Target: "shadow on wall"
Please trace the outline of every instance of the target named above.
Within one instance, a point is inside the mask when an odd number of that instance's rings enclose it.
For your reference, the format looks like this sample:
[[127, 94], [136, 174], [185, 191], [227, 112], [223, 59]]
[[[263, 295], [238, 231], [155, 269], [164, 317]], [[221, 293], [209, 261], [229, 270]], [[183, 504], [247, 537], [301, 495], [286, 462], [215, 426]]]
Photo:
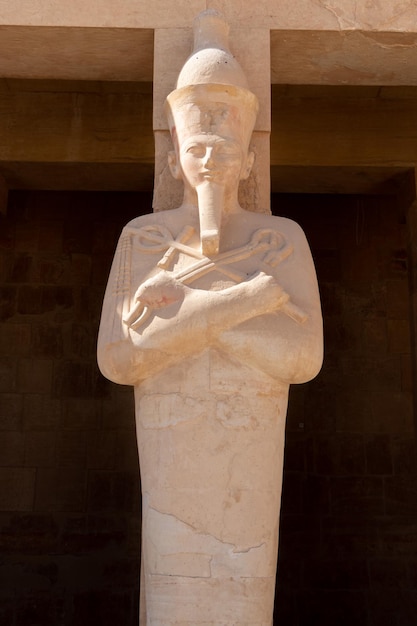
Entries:
[[[123, 225], [137, 214], [150, 211], [150, 195], [125, 193], [12, 192], [7, 216], [0, 219], [0, 489], [0, 623], [15, 626], [137, 625], [140, 539], [140, 489], [132, 391], [105, 381], [99, 373], [95, 362], [95, 344], [103, 294], [117, 238]], [[417, 483], [412, 410], [405, 222], [389, 197], [277, 196], [274, 200], [280, 214], [293, 218], [303, 226], [313, 249], [320, 284], [325, 320], [326, 357], [322, 372], [314, 382], [293, 389], [288, 417], [276, 619], [280, 626], [411, 625], [417, 612]]]
[[412, 381], [410, 355], [409, 304], [405, 220], [393, 197], [317, 196], [283, 196], [279, 198], [279, 212], [302, 224], [311, 243], [320, 285], [325, 324], [325, 359], [322, 371], [314, 382], [292, 389], [288, 418], [277, 596], [276, 623], [288, 626], [337, 625], [408, 625], [414, 623], [417, 597], [417, 495], [416, 456], [412, 408]]
[[132, 390], [108, 383], [99, 373], [95, 356], [97, 332], [103, 294], [118, 235], [123, 225], [135, 215], [149, 210], [151, 197], [140, 194], [16, 192], [10, 194], [10, 204], [0, 229], [0, 424], [0, 550], [2, 554], [0, 596], [0, 623], [15, 626], [137, 624], [140, 540], [140, 491]]

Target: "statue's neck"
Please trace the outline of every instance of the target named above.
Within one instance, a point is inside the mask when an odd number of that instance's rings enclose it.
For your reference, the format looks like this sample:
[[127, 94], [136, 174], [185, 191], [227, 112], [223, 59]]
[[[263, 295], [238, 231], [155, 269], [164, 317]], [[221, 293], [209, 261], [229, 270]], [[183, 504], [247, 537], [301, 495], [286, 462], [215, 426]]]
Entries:
[[[244, 211], [240, 205], [238, 201], [238, 196], [237, 189], [229, 194], [225, 193], [223, 197], [223, 201], [222, 214], [235, 214], [240, 213]], [[198, 198], [197, 194], [195, 190], [191, 188], [185, 188], [182, 206], [188, 208], [194, 212], [199, 212], [199, 207]]]

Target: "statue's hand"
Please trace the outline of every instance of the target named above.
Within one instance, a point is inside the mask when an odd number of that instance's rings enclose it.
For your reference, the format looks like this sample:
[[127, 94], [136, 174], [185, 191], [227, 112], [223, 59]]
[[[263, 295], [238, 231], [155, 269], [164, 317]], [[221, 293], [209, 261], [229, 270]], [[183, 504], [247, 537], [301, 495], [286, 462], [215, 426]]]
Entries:
[[263, 272], [258, 272], [249, 279], [253, 282], [256, 292], [256, 294], [270, 304], [274, 310], [278, 310], [285, 306], [289, 302], [290, 297], [282, 288], [278, 283], [274, 277]]
[[157, 309], [165, 307], [184, 298], [185, 286], [178, 280], [173, 277], [169, 272], [162, 271], [157, 274], [143, 283], [138, 289], [135, 295], [135, 301], [153, 309]]

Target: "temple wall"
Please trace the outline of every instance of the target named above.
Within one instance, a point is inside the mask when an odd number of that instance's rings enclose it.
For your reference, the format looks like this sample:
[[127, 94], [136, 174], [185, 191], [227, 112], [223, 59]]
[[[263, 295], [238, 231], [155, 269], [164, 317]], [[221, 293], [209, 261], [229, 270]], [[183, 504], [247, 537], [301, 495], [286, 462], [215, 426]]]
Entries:
[[168, 4], [163, 0], [156, 0], [150, 3], [145, 0], [127, 0], [118, 7], [109, 0], [99, 0], [92, 5], [83, 3], [79, 0], [70, 4], [63, 2], [58, 3], [53, 0], [19, 2], [12, 6], [7, 0], [0, 0], [0, 23], [5, 25], [93, 27], [144, 28], [188, 26], [196, 14], [207, 8], [213, 8], [222, 12], [228, 20], [234, 23], [247, 25], [247, 20], [251, 21], [253, 27], [265, 27], [273, 29], [316, 30], [325, 30], [360, 29], [372, 31], [412, 31], [417, 22], [417, 8], [414, 3], [397, 0], [388, 0], [382, 4], [377, 0], [359, 4], [356, 0], [299, 0], [295, 3], [290, 0], [262, 0], [256, 4], [248, 1], [224, 0], [176, 0]]
[[[316, 381], [292, 390], [288, 417], [276, 614], [278, 626], [411, 626], [417, 613], [417, 454], [415, 436], [417, 397], [417, 238], [414, 172], [416, 162], [417, 8], [416, 2], [337, 0], [153, 0], [73, 2], [0, 0], [0, 271], [0, 623], [9, 626], [137, 626], [140, 540], [140, 487], [131, 390], [110, 384], [97, 373], [95, 346], [104, 287], [120, 228], [133, 216], [150, 210], [155, 149], [152, 133], [152, 112], [156, 131], [157, 175], [166, 151], [160, 105], [169, 87], [162, 72], [174, 74], [191, 42], [190, 24], [197, 13], [208, 7], [222, 10], [232, 25], [231, 41], [264, 105], [269, 108], [269, 81], [272, 85], [271, 121], [267, 110], [258, 129], [259, 147], [267, 143], [270, 120], [272, 190], [305, 193], [272, 196], [272, 212], [296, 219], [306, 230], [317, 268], [325, 318], [325, 363]], [[245, 45], [249, 36], [262, 45], [262, 73]], [[167, 68], [163, 57], [164, 41], [173, 67]], [[351, 192], [382, 195], [340, 195]]]
[[[416, 84], [417, 78], [414, 70], [416, 59], [417, 6], [412, 2], [370, 0], [366, 3], [355, 0], [262, 0], [257, 3], [246, 0], [176, 0], [170, 3], [160, 0], [150, 3], [143, 0], [129, 0], [116, 4], [108, 0], [99, 0], [95, 3], [43, 1], [35, 0], [11, 3], [7, 0], [0, 0], [0, 75], [12, 78], [50, 78], [72, 80], [151, 81], [154, 59], [154, 29], [171, 33], [182, 30], [185, 40], [193, 19], [199, 12], [207, 8], [220, 10], [232, 26], [233, 36], [242, 42], [237, 51], [241, 58], [252, 35], [271, 32], [271, 83], [392, 85]], [[176, 48], [171, 46], [170, 64], [177, 64]], [[257, 66], [263, 72], [265, 61]], [[158, 59], [158, 49], [156, 45], [156, 63]], [[251, 77], [256, 81], [256, 70]]]
[[128, 388], [112, 385], [99, 374], [96, 362], [96, 341], [103, 294], [117, 238], [123, 224], [149, 206], [150, 198], [135, 194], [81, 194], [16, 192], [10, 194], [7, 218], [2, 218], [0, 229], [0, 466], [0, 551], [2, 555], [0, 579], [0, 624], [54, 626], [60, 624], [136, 624], [140, 549], [140, 492], [132, 391]]
[[[40, 192], [11, 192], [7, 216], [1, 218], [0, 265], [1, 314], [0, 331], [0, 519], [1, 581], [0, 622], [13, 626], [113, 624], [136, 626], [139, 559], [139, 481], [131, 390], [107, 383], [98, 373], [95, 360], [95, 343], [102, 295], [119, 229], [130, 217], [149, 208], [150, 196], [135, 194]], [[316, 382], [292, 389], [288, 422], [278, 581], [277, 619], [280, 626], [308, 626], [315, 615], [322, 626], [357, 623], [366, 626], [411, 623], [415, 608], [417, 549], [417, 483], [412, 402], [405, 214], [393, 196], [278, 196], [273, 196], [273, 210], [300, 221], [310, 240], [318, 272], [325, 318], [326, 362]]]
[[410, 340], [407, 229], [405, 215], [393, 196], [343, 197], [313, 196], [281, 196], [276, 210], [300, 220], [309, 236], [318, 273], [324, 316], [325, 342], [325, 362], [319, 377], [309, 385], [292, 388], [288, 418], [278, 580], [277, 623], [294, 625], [323, 624], [405, 625], [414, 623], [416, 590], [415, 572], [417, 552], [417, 461], [412, 391], [413, 383]]

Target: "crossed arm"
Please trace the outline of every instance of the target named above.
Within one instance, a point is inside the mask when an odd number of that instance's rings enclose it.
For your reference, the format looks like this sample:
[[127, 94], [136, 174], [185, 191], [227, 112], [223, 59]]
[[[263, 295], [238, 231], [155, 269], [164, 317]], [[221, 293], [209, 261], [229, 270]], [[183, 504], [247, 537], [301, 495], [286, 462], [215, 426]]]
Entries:
[[[120, 271], [123, 246], [119, 244], [105, 297], [98, 344], [98, 362], [103, 375], [115, 382], [134, 385], [168, 367], [210, 347], [221, 350], [277, 379], [287, 382], [303, 382], [313, 377], [320, 368], [322, 359], [322, 330], [320, 306], [313, 264], [302, 230], [297, 246], [301, 253], [288, 260], [292, 267], [281, 275], [279, 281], [284, 284], [284, 290], [274, 276], [259, 272], [243, 282], [221, 291], [209, 291], [191, 288], [176, 279], [172, 272], [161, 272], [141, 284], [126, 311], [117, 299], [112, 288]], [[145, 324], [136, 330], [134, 323], [129, 326], [129, 312], [138, 304], [152, 312]], [[307, 319], [297, 322], [287, 316], [292, 306], [287, 292], [297, 296]]]
[[173, 364], [201, 351], [214, 344], [223, 332], [253, 318], [279, 310], [288, 300], [288, 295], [283, 292], [273, 277], [260, 272], [249, 280], [220, 291], [208, 291], [190, 288], [166, 275], [163, 281], [161, 276], [158, 283], [146, 282], [139, 289], [136, 297], [142, 297], [145, 304], [158, 309], [152, 320], [140, 333], [127, 329], [117, 328], [124, 323], [117, 311], [112, 312], [117, 318], [111, 326], [104, 321], [110, 316], [105, 314], [107, 308], [112, 306], [111, 295], [107, 296], [104, 303], [102, 323], [100, 329], [98, 347], [98, 360], [101, 371], [109, 379], [122, 384], [136, 384]]

